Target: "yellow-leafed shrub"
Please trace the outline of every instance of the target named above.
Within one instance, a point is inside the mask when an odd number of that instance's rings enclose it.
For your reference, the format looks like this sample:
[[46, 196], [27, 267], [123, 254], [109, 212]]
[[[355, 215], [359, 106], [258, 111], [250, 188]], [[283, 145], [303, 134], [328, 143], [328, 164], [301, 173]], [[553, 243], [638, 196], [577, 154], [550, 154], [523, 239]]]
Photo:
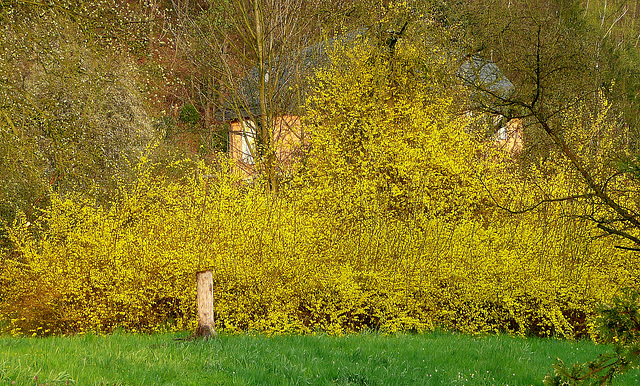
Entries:
[[638, 271], [628, 252], [613, 249], [609, 239], [594, 239], [589, 224], [560, 217], [558, 211], [542, 211], [485, 224], [469, 220], [452, 223], [437, 219], [402, 221], [378, 215], [353, 224], [336, 222], [331, 216], [302, 210], [309, 201], [293, 192], [279, 197], [237, 183], [224, 172], [214, 173], [202, 166], [189, 177], [174, 183], [154, 175], [150, 164], [142, 164], [137, 182], [126, 187], [108, 210], [78, 197], [54, 197], [50, 208], [38, 224], [18, 224], [10, 230], [18, 250], [3, 257], [1, 274], [0, 319], [10, 320], [10, 330], [25, 333], [128, 330], [189, 329], [195, 328], [195, 271], [213, 268], [217, 325], [226, 331], [302, 332], [325, 331], [338, 334], [370, 328], [386, 331], [444, 328], [468, 332], [501, 331], [568, 336], [586, 332], [585, 317], [593, 312], [595, 303], [610, 299], [618, 287], [635, 283]]
[[79, 196], [51, 196], [51, 205], [36, 224], [19, 221], [8, 230], [15, 248], [0, 255], [0, 323], [10, 331], [31, 334], [88, 331], [194, 329], [196, 321], [195, 272], [212, 268], [217, 327], [232, 332], [253, 330], [270, 333], [323, 331], [338, 334], [366, 329], [426, 331], [436, 327], [473, 333], [496, 331], [571, 337], [588, 333], [588, 319], [598, 303], [609, 300], [619, 288], [637, 284], [640, 271], [631, 252], [614, 248], [614, 240], [600, 237], [584, 216], [603, 211], [588, 200], [565, 200], [514, 216], [494, 209], [493, 201], [519, 209], [543, 199], [581, 194], [579, 181], [561, 160], [531, 165], [523, 177], [488, 146], [472, 141], [444, 85], [430, 81], [429, 66], [418, 66], [422, 57], [410, 46], [399, 46], [393, 63], [366, 46], [337, 49], [339, 60], [318, 75], [316, 92], [310, 98], [306, 128], [311, 134], [311, 153], [300, 173], [279, 192], [266, 192], [259, 185], [242, 182], [224, 167], [214, 171], [202, 165], [191, 168], [179, 162], [164, 170], [145, 160], [139, 164], [134, 183], [122, 184], [108, 207]]
[[[467, 116], [458, 112], [456, 100], [460, 95], [441, 77], [434, 75], [434, 69], [451, 67], [444, 53], [428, 47], [425, 42], [399, 43], [392, 55], [367, 39], [350, 44], [337, 44], [332, 47], [330, 64], [316, 73], [314, 90], [306, 104], [305, 130], [311, 138], [310, 156], [302, 175], [312, 186], [314, 199], [336, 205], [335, 210], [343, 219], [359, 219], [370, 214], [371, 201], [378, 203], [382, 212], [401, 218], [417, 213], [432, 218], [453, 221], [472, 215], [485, 218], [491, 214], [492, 206], [478, 175], [495, 175], [502, 166], [498, 160], [503, 156], [488, 144], [474, 141], [467, 132], [470, 123]], [[494, 177], [484, 181], [494, 189]]]

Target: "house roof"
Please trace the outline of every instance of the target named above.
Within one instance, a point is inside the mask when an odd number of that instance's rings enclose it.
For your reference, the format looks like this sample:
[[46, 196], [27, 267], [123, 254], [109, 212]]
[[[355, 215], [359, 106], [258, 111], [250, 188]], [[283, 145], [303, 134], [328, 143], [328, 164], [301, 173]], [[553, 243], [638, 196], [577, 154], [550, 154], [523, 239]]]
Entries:
[[[268, 103], [278, 103], [277, 109], [284, 112], [294, 111], [301, 103], [304, 98], [304, 90], [300, 85], [317, 70], [326, 65], [330, 59], [326, 48], [333, 46], [336, 41], [352, 41], [363, 34], [366, 30], [362, 29], [348, 33], [337, 38], [329, 39], [313, 45], [308, 46], [284, 60], [277, 58], [264, 76], [277, 76], [277, 81], [269, 83], [273, 88], [270, 93], [272, 97]], [[220, 112], [218, 119], [228, 121], [258, 116], [260, 115], [260, 106], [258, 89], [259, 79], [258, 66], [252, 68], [244, 79], [239, 83], [239, 91], [233, 100], [229, 101]]]
[[[336, 41], [347, 42], [353, 41], [366, 33], [368, 29], [360, 29], [333, 39], [329, 39], [307, 47], [285, 60], [276, 59], [271, 68], [265, 76], [277, 76], [277, 81], [269, 83], [273, 88], [270, 93], [271, 99], [268, 103], [276, 103], [278, 111], [290, 113], [296, 110], [304, 99], [304, 87], [300, 87], [316, 70], [326, 65], [330, 59], [326, 49], [332, 46]], [[515, 86], [502, 72], [496, 64], [478, 56], [469, 56], [462, 63], [457, 71], [457, 75], [465, 85], [481, 91], [474, 92], [471, 98], [477, 100], [487, 96], [482, 93], [505, 99], [515, 91]], [[218, 119], [222, 121], [230, 121], [260, 116], [260, 106], [258, 88], [258, 67], [253, 67], [239, 85], [239, 91], [233, 100], [229, 101], [218, 114]]]
[[515, 91], [515, 87], [512, 82], [508, 79], [496, 64], [492, 62], [477, 56], [468, 56], [460, 66], [457, 72], [457, 76], [461, 79], [465, 85], [489, 94], [495, 97], [505, 99], [510, 96]]

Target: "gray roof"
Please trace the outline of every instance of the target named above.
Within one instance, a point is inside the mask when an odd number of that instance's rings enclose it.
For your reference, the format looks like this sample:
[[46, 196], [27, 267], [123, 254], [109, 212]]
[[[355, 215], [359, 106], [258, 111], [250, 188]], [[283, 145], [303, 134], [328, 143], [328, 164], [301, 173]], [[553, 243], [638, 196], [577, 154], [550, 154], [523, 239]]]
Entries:
[[[306, 80], [313, 75], [315, 71], [326, 65], [330, 59], [326, 48], [333, 46], [336, 41], [352, 41], [362, 35], [365, 30], [357, 30], [333, 39], [329, 39], [313, 45], [308, 46], [294, 54], [284, 62], [277, 58], [265, 76], [276, 76], [278, 81], [269, 83], [273, 89], [269, 93], [271, 97], [270, 103], [277, 103], [276, 110], [284, 112], [291, 112], [296, 110], [303, 102], [305, 98], [305, 88], [301, 87]], [[219, 114], [219, 119], [226, 121], [242, 118], [254, 117], [260, 115], [260, 108], [258, 88], [259, 72], [257, 67], [253, 67], [239, 85], [239, 91], [233, 100], [228, 103]]]
[[462, 63], [457, 72], [458, 77], [462, 79], [464, 84], [468, 86], [497, 98], [506, 99], [514, 93], [515, 87], [511, 81], [506, 77], [495, 63], [476, 56], [470, 56]]
[[[336, 41], [353, 41], [366, 33], [367, 29], [360, 29], [344, 35], [336, 39], [330, 39], [307, 47], [295, 54], [286, 61], [276, 60], [267, 74], [276, 74], [277, 82], [271, 82], [270, 103], [277, 103], [276, 111], [290, 113], [296, 110], [303, 102], [305, 98], [305, 88], [302, 83], [315, 72], [327, 64], [329, 60], [327, 48], [332, 46]], [[473, 92], [472, 98], [477, 100], [489, 97], [505, 98], [511, 95], [515, 90], [513, 83], [505, 76], [495, 63], [476, 56], [470, 56], [461, 63], [456, 75], [468, 86], [480, 91]], [[258, 68], [254, 66], [240, 83], [236, 100], [230, 102], [218, 113], [218, 118], [223, 121], [227, 121], [260, 116], [258, 85]]]

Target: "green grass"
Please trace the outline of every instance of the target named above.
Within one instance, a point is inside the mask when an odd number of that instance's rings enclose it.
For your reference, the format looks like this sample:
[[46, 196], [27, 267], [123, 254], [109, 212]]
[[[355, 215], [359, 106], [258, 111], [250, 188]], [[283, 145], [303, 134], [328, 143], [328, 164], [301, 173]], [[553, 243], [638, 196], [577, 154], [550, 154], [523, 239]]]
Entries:
[[[253, 385], [257, 384], [280, 385], [298, 384], [325, 385], [410, 385], [433, 384], [523, 385], [540, 384], [557, 355], [567, 362], [590, 360], [609, 348], [583, 341], [573, 342], [548, 339], [528, 339], [497, 336], [476, 337], [441, 333], [385, 336], [377, 334], [361, 334], [342, 337], [316, 336], [282, 336], [270, 337], [245, 335], [235, 336], [224, 335], [212, 341], [174, 341], [183, 334], [146, 335], [120, 334], [105, 336], [90, 335], [67, 337], [29, 338], [0, 337], [0, 385], [62, 385], [67, 384], [90, 385], [94, 384], [141, 385]], [[640, 372], [635, 370], [616, 380], [616, 384], [640, 384]]]

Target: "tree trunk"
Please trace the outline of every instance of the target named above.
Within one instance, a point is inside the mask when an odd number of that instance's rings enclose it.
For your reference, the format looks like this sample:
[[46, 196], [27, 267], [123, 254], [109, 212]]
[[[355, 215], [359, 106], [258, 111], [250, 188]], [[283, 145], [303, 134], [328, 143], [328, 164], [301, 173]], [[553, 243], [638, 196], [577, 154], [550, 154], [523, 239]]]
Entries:
[[213, 292], [213, 276], [211, 270], [198, 272], [196, 277], [197, 281], [197, 297], [198, 319], [198, 326], [194, 335], [197, 337], [208, 339], [217, 335], [214, 326], [214, 315]]
[[262, 1], [258, 0], [254, 0], [255, 33], [256, 49], [258, 69], [258, 85], [260, 122], [255, 122], [257, 127], [258, 145], [257, 152], [261, 170], [267, 179], [270, 190], [276, 190], [275, 181], [274, 164], [272, 142], [273, 106], [268, 103], [270, 96], [268, 93], [269, 76], [274, 76], [274, 74], [270, 74], [270, 67], [274, 64], [269, 62], [268, 51], [265, 46], [267, 37], [264, 30], [264, 13]]

